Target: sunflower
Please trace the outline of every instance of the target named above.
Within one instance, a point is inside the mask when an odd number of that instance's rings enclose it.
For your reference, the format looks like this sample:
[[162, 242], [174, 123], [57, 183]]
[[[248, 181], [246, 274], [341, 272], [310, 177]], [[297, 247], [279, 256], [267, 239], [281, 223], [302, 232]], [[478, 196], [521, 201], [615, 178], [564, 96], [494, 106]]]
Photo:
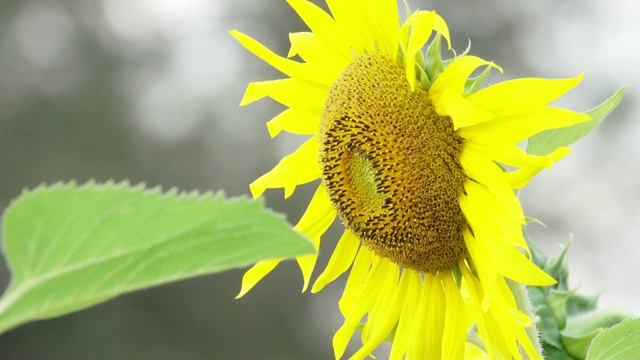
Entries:
[[[282, 188], [288, 198], [298, 185], [321, 179], [309, 206], [295, 228], [320, 245], [321, 237], [338, 216], [346, 228], [325, 268], [311, 288], [314, 294], [351, 268], [339, 306], [345, 320], [333, 338], [335, 358], [341, 358], [356, 330], [361, 328], [362, 346], [351, 358], [363, 359], [393, 333], [390, 359], [462, 359], [480, 351], [492, 359], [541, 358], [526, 331], [534, 321], [518, 307], [508, 282], [538, 286], [551, 285], [556, 281], [533, 264], [521, 228], [526, 219], [514, 190], [524, 187], [533, 176], [571, 151], [563, 147], [545, 156], [528, 155], [516, 144], [541, 131], [569, 126], [590, 119], [585, 115], [548, 105], [579, 83], [582, 77], [554, 80], [529, 78], [507, 81], [481, 89], [479, 85], [492, 67], [501, 71], [497, 65], [465, 53], [445, 62], [440, 57], [440, 40], [451, 43], [446, 22], [433, 11], [416, 11], [400, 22], [396, 0], [326, 0], [330, 14], [306, 0], [287, 0], [312, 31], [290, 34], [291, 47], [287, 58], [277, 55], [252, 38], [235, 30], [230, 32], [245, 48], [287, 76], [282, 79], [250, 83], [240, 105], [246, 105], [267, 96], [288, 107], [266, 124], [272, 137], [282, 131], [310, 136], [298, 149], [249, 186], [255, 198], [269, 188]], [[239, 297], [243, 296], [283, 259], [260, 262], [245, 273]], [[307, 289], [318, 255], [297, 257], [304, 279], [303, 292]], [[478, 348], [466, 340], [470, 329], [479, 336]], [[477, 78], [470, 76], [480, 68], [486, 69]], [[423, 49], [432, 38], [425, 57]]]

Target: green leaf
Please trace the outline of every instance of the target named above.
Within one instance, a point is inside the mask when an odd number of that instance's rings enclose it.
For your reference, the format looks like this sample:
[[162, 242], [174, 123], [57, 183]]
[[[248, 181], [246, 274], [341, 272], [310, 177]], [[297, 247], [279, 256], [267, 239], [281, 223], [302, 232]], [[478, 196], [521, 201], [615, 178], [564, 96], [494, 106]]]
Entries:
[[619, 104], [628, 86], [625, 86], [620, 89], [611, 97], [595, 108], [586, 113], [591, 116], [591, 120], [565, 128], [547, 130], [531, 137], [527, 143], [527, 153], [535, 155], [548, 155], [559, 147], [571, 145], [586, 135], [597, 127]]
[[585, 358], [590, 343], [600, 332], [629, 318], [631, 314], [627, 310], [611, 309], [601, 309], [599, 310], [569, 317], [565, 329], [560, 332], [561, 339], [568, 353], [577, 358]]
[[640, 358], [640, 318], [636, 318], [625, 321], [617, 325], [603, 331], [593, 339], [588, 352], [587, 360], [631, 360]]
[[55, 317], [92, 306], [124, 293], [200, 275], [210, 274], [233, 268], [244, 267], [264, 259], [289, 257], [313, 253], [313, 245], [290, 227], [282, 217], [264, 209], [261, 202], [242, 198], [226, 200], [223, 195], [169, 192], [163, 195], [159, 189], [147, 190], [142, 186], [131, 187], [127, 184], [88, 184], [81, 186], [59, 184], [26, 192], [11, 204], [4, 214], [3, 239], [4, 254], [12, 274], [11, 284], [0, 300], [0, 333], [28, 321]]

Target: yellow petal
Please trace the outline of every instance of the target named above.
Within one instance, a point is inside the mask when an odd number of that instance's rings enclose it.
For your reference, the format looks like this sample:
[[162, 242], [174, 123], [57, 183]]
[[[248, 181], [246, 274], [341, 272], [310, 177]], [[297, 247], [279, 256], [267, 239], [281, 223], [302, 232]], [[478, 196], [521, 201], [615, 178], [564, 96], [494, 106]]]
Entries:
[[508, 173], [507, 175], [509, 182], [513, 188], [518, 189], [522, 188], [540, 171], [544, 168], [551, 169], [554, 162], [557, 162], [571, 152], [572, 150], [566, 147], [560, 147], [550, 154], [549, 155], [536, 157], [534, 161], [527, 166]]
[[442, 277], [446, 300], [446, 308], [443, 338], [442, 342], [443, 354], [442, 359], [463, 359], [467, 332], [467, 316], [464, 302], [459, 289], [451, 272], [443, 272]]
[[295, 108], [290, 108], [285, 110], [267, 123], [267, 126], [269, 133], [272, 138], [279, 134], [281, 130], [284, 131], [295, 134], [309, 135], [319, 133], [320, 118], [319, 114], [309, 112]]
[[499, 290], [500, 296], [496, 296], [496, 300], [503, 302], [498, 306], [510, 310], [508, 314], [505, 314], [506, 321], [508, 322], [507, 326], [511, 328], [510, 332], [520, 345], [525, 351], [529, 359], [543, 359], [541, 355], [537, 353], [526, 332], [525, 328], [535, 326], [533, 319], [532, 319], [517, 309], [517, 306], [511, 290], [504, 280], [499, 283]]
[[[513, 328], [508, 326], [504, 318], [504, 313], [499, 310], [502, 310], [493, 303], [490, 310], [484, 314], [486, 326], [486, 337], [491, 339], [492, 346], [486, 347], [488, 352], [492, 355], [493, 358], [504, 359], [514, 358], [514, 360], [522, 360], [521, 356], [513, 335]], [[486, 338], [482, 338], [484, 343]]]
[[[369, 354], [372, 351], [387, 337], [397, 324], [406, 298], [411, 281], [411, 277], [408, 273], [403, 271], [396, 285], [391, 296], [379, 296], [379, 302], [376, 306], [375, 310], [370, 313], [368, 321], [377, 324], [376, 329], [371, 332], [369, 340], [364, 344], [362, 349], [357, 352], [363, 355]], [[396, 274], [395, 269], [399, 271], [399, 267], [395, 264], [394, 274]]]
[[429, 91], [429, 95], [434, 101], [438, 101], [444, 97], [455, 95], [461, 96], [464, 92], [465, 82], [474, 70], [481, 66], [491, 66], [495, 68], [500, 69], [497, 65], [486, 61], [478, 57], [472, 56], [462, 56], [453, 61], [450, 65], [446, 67], [444, 71], [436, 78]]
[[469, 308], [471, 313], [470, 315], [475, 321], [477, 325], [479, 335], [488, 354], [493, 354], [492, 358], [502, 358], [495, 356], [495, 349], [504, 349], [505, 347], [501, 346], [501, 342], [489, 333], [490, 327], [488, 323], [492, 316], [488, 309], [483, 309], [481, 305], [482, 299], [484, 298], [483, 287], [485, 284], [481, 284], [479, 280], [473, 275], [467, 267], [464, 264], [459, 267], [462, 275], [465, 281], [468, 285], [467, 287], [470, 295], [470, 301]]
[[407, 288], [401, 288], [406, 285], [399, 281], [399, 266], [385, 259], [381, 259], [379, 266], [382, 266], [379, 279], [372, 285], [380, 288], [379, 293], [375, 298], [374, 302], [368, 313], [366, 322], [362, 331], [362, 339], [363, 345], [350, 359], [365, 359], [387, 337], [397, 323], [401, 309], [399, 301], [403, 300]]
[[[504, 348], [508, 349], [505, 354], [513, 354], [514, 358], [521, 359], [520, 354], [520, 347], [531, 350], [535, 353], [525, 331], [525, 327], [531, 326], [534, 322], [530, 318], [518, 310], [512, 293], [505, 281], [502, 277], [498, 282], [498, 290], [493, 299], [491, 314], [493, 315], [489, 325], [491, 328], [489, 332], [496, 338], [500, 338]], [[539, 355], [531, 358], [542, 359]]]
[[[540, 269], [532, 262], [524, 256], [521, 252], [510, 246], [496, 246], [493, 244], [488, 244], [487, 249], [494, 257], [494, 264], [491, 266], [495, 266], [501, 274], [513, 280], [523, 284], [538, 286], [547, 286], [555, 284], [556, 280]], [[484, 239], [483, 242], [491, 243], [491, 239]]]
[[529, 327], [534, 324], [533, 320], [528, 316], [519, 310], [512, 291], [509, 287], [505, 279], [503, 278], [497, 282], [498, 286], [498, 296], [496, 296], [496, 303], [498, 303], [500, 307], [504, 309], [508, 309], [512, 319], [514, 323], [521, 327]]
[[420, 299], [415, 316], [414, 326], [407, 352], [407, 359], [440, 359], [442, 356], [442, 337], [444, 328], [445, 306], [445, 295], [439, 276], [425, 273], [423, 289], [420, 295]]
[[539, 156], [531, 155], [526, 153], [516, 145], [489, 146], [484, 144], [478, 144], [472, 141], [467, 141], [466, 148], [474, 151], [494, 161], [511, 166], [521, 167], [520, 169], [506, 173], [505, 175], [511, 187], [518, 189], [523, 187], [540, 171], [544, 168], [551, 169], [553, 163], [559, 160], [572, 151], [563, 147], [556, 150], [551, 154], [543, 156]]
[[[335, 220], [336, 212], [332, 204], [324, 186], [321, 184], [317, 189], [307, 209], [294, 229], [304, 234], [313, 241], [317, 248], [319, 248], [321, 237]], [[302, 292], [306, 291], [317, 257], [317, 253], [315, 254], [298, 257], [297, 260], [302, 272], [304, 281]]]
[[311, 291], [313, 293], [317, 293], [329, 283], [333, 281], [350, 267], [354, 260], [361, 242], [351, 231], [346, 230], [338, 242], [325, 270], [319, 275], [314, 284]]
[[364, 55], [367, 48], [373, 40], [371, 36], [362, 33], [366, 27], [362, 18], [362, 14], [351, 9], [352, 5], [350, 2], [339, 0], [325, 0], [337, 25], [340, 29], [339, 38], [345, 38], [350, 47], [357, 57]]
[[[381, 41], [384, 41], [384, 36], [380, 27], [381, 18], [389, 17], [389, 14], [382, 14], [378, 12], [373, 0], [352, 0], [345, 3], [346, 7], [351, 14], [352, 21], [360, 30], [366, 52], [370, 54], [378, 51], [382, 51], [385, 49], [379, 46]], [[394, 58], [397, 54], [393, 54]]]
[[481, 360], [491, 360], [491, 359], [487, 353], [477, 346], [471, 343], [467, 342], [465, 343], [464, 354], [464, 359]]
[[491, 218], [500, 228], [504, 233], [504, 237], [508, 244], [522, 248], [529, 254], [529, 250], [525, 240], [522, 234], [522, 230], [521, 226], [526, 223], [524, 217], [518, 218], [509, 213], [498, 200], [493, 195], [486, 186], [473, 181], [469, 181], [465, 183], [464, 187], [469, 201], [473, 201], [477, 204], [482, 204], [482, 206]]
[[418, 11], [410, 15], [403, 25], [403, 32], [407, 33], [409, 27], [411, 31], [410, 31], [404, 55], [405, 69], [406, 76], [412, 91], [415, 90], [416, 77], [415, 74], [415, 65], [416, 67], [415, 57], [417, 53], [424, 45], [431, 35], [433, 28], [436, 16], [435, 12], [431, 11]]
[[[283, 79], [259, 82], [254, 82], [249, 84], [241, 101], [240, 106], [244, 106], [268, 96], [280, 103], [291, 108], [296, 108], [310, 112], [320, 114], [322, 111], [328, 92], [328, 88], [322, 88], [315, 86], [308, 82], [302, 81], [298, 79], [287, 78]], [[300, 96], [300, 94], [305, 94], [305, 96]]]
[[254, 197], [258, 197], [263, 194], [267, 188], [282, 188], [289, 189], [288, 194], [292, 193], [296, 186], [302, 184], [318, 179], [321, 175], [321, 170], [317, 162], [319, 148], [319, 144], [317, 136], [313, 136], [299, 147], [295, 152], [284, 157], [273, 169], [250, 184], [250, 191]]
[[274, 269], [283, 259], [276, 259], [270, 260], [261, 261], [256, 264], [245, 273], [242, 280], [242, 284], [241, 289], [239, 293], [236, 297], [236, 299], [240, 298], [252, 289], [260, 280]]
[[527, 166], [536, 160], [537, 156], [528, 154], [515, 144], [493, 144], [489, 145], [485, 144], [480, 144], [473, 141], [467, 141], [465, 146], [490, 159], [505, 165], [517, 167]]
[[353, 60], [348, 43], [340, 31], [340, 29], [330, 15], [316, 5], [306, 0], [287, 0], [290, 6], [294, 9], [309, 28], [325, 46], [330, 46], [341, 56], [343, 60], [349, 61]]
[[395, 57], [398, 51], [398, 41], [399, 43], [398, 32], [399, 22], [397, 1], [379, 0], [375, 0], [372, 6], [375, 10], [378, 21], [376, 22], [379, 27], [378, 45], [383, 53], [388, 54]]
[[403, 269], [403, 277], [407, 277], [408, 287], [394, 339], [391, 350], [390, 357], [391, 360], [399, 360], [403, 358], [409, 347], [412, 337], [412, 332], [415, 328], [417, 323], [424, 322], [415, 315], [418, 309], [419, 304], [423, 287], [421, 275], [412, 270]]
[[305, 62], [311, 65], [326, 78], [335, 80], [350, 62], [341, 57], [330, 47], [321, 42], [314, 33], [306, 32], [289, 33], [291, 45], [288, 56], [289, 58], [295, 55], [299, 55]]
[[433, 27], [435, 31], [442, 35], [445, 39], [447, 41], [448, 49], [451, 49], [449, 30], [443, 18], [436, 14], [436, 19], [435, 19]]
[[544, 286], [556, 283], [554, 279], [539, 268], [519, 251], [514, 247], [507, 244], [504, 240], [504, 235], [496, 224], [491, 219], [484, 210], [484, 205], [470, 200], [468, 196], [461, 196], [459, 199], [460, 207], [465, 215], [469, 224], [473, 230], [474, 237], [478, 246], [483, 249], [486, 257], [478, 258], [474, 258], [474, 261], [479, 267], [481, 263], [490, 263], [500, 274], [520, 283], [529, 285]]
[[290, 77], [309, 81], [321, 85], [331, 87], [332, 79], [327, 79], [323, 77], [321, 71], [319, 74], [317, 67], [309, 66], [309, 64], [300, 63], [280, 56], [276, 54], [254, 39], [236, 30], [228, 32], [241, 43], [244, 47], [255, 55], [263, 60], [276, 69]]
[[504, 117], [500, 117], [488, 122], [481, 123], [477, 125], [460, 129], [458, 133], [464, 138], [470, 140], [480, 143], [491, 144], [515, 144], [545, 130], [561, 128], [567, 127], [575, 124], [590, 120], [590, 116], [564, 109], [549, 107], [535, 109], [528, 113], [524, 114]]
[[484, 259], [492, 259], [492, 254], [488, 253], [485, 247], [482, 246], [472, 233], [468, 230], [463, 231], [463, 235], [467, 249], [469, 252], [472, 268], [477, 272], [479, 278], [482, 282], [483, 294], [479, 298], [482, 311], [488, 311], [491, 298], [496, 290], [496, 282], [499, 275], [497, 270], [490, 261], [477, 261]]
[[360, 246], [359, 250], [347, 280], [343, 294], [339, 302], [339, 308], [342, 314], [345, 315], [348, 309], [352, 307], [355, 300], [355, 294], [359, 293], [371, 266], [373, 259], [377, 258], [372, 252], [365, 247]]
[[344, 313], [345, 321], [342, 327], [336, 333], [333, 340], [334, 352], [337, 358], [341, 357], [345, 350], [348, 343], [359, 324], [363, 316], [369, 311], [376, 300], [381, 295], [382, 287], [378, 285], [378, 281], [384, 278], [384, 274], [387, 269], [387, 264], [379, 258], [375, 257], [370, 270], [364, 283], [359, 288], [357, 292], [352, 294], [352, 299], [349, 300], [350, 306], [346, 308]]
[[[442, 358], [442, 348], [445, 323], [445, 315], [447, 312], [447, 304], [443, 286], [439, 276], [429, 274], [425, 274], [425, 287], [428, 289], [426, 305], [427, 316], [421, 318], [429, 320], [423, 320], [426, 324], [426, 337], [424, 346], [427, 357], [418, 357], [421, 359], [435, 359]], [[422, 336], [415, 338], [414, 342], [421, 342]]]
[[454, 129], [463, 128], [482, 123], [487, 122], [495, 118], [495, 115], [478, 107], [463, 96], [465, 84], [467, 79], [475, 69], [481, 66], [492, 66], [499, 69], [496, 65], [474, 56], [463, 56], [452, 62], [435, 80], [429, 91], [429, 96], [433, 102], [433, 106], [438, 114], [452, 117], [454, 124]]
[[525, 218], [519, 202], [514, 193], [504, 173], [500, 167], [492, 161], [469, 148], [465, 148], [460, 157], [461, 164], [466, 175], [472, 179], [486, 186], [491, 192], [496, 199], [498, 199], [507, 211], [515, 217], [519, 219]]
[[475, 320], [478, 326], [480, 331], [484, 331], [485, 328], [484, 323], [484, 318], [478, 314], [484, 312], [480, 307], [480, 301], [483, 296], [483, 285], [471, 271], [465, 262], [461, 260], [459, 268], [463, 279], [466, 286], [465, 289], [467, 291], [469, 298], [468, 316]]
[[578, 84], [582, 79], [584, 74], [574, 78], [554, 80], [533, 78], [527, 78], [511, 80], [492, 85], [473, 94], [468, 99], [476, 105], [486, 110], [499, 116], [504, 116], [516, 113], [521, 112], [523, 108], [534, 108], [548, 105], [566, 93]]
[[454, 130], [475, 125], [481, 123], [488, 122], [494, 119], [494, 115], [479, 108], [474, 105], [465, 98], [459, 95], [449, 95], [451, 96], [441, 98], [433, 103], [437, 113], [444, 116], [448, 116], [453, 120]]

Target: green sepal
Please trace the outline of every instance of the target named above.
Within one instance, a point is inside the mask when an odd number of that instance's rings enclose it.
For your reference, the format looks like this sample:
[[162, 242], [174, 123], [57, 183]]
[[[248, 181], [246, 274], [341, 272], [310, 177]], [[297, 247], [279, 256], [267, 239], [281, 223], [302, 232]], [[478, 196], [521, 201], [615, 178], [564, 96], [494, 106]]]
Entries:
[[430, 80], [428, 75], [423, 68], [419, 67], [416, 67], [418, 71], [417, 70], [417, 74], [419, 74], [419, 80], [423, 88], [424, 89], [428, 91], [430, 88], [432, 84]]
[[405, 8], [406, 14], [406, 18], [409, 18], [412, 14], [413, 13], [407, 0], [403, 0], [403, 1]]
[[549, 293], [546, 299], [546, 304], [547, 302], [549, 308], [552, 312], [558, 324], [558, 329], [564, 329], [567, 323], [567, 304], [569, 299], [577, 293], [578, 287], [570, 291], [561, 291], [553, 289]]
[[486, 79], [490, 73], [492, 68], [491, 66], [487, 66], [483, 72], [476, 77], [466, 79], [465, 86], [463, 96], [466, 97], [471, 95], [480, 90], [481, 86]]
[[526, 217], [525, 215], [525, 221], [528, 223], [534, 223], [540, 225], [545, 228], [546, 228], [546, 225], [540, 220], [536, 218], [530, 217]]
[[[431, 85], [435, 80], [444, 70], [448, 66], [459, 57], [466, 56], [470, 50], [470, 43], [463, 53], [456, 55], [450, 59], [442, 60], [441, 51], [441, 37], [438, 33], [427, 49], [427, 64], [425, 71], [429, 77], [430, 83]], [[471, 86], [479, 88], [479, 87], [488, 74], [484, 75], [484, 73], [475, 78], [466, 79], [465, 87], [465, 96], [470, 94], [466, 93], [468, 88]], [[437, 53], [432, 60], [431, 56]]]
[[548, 264], [542, 269], [559, 282], [554, 286], [555, 289], [567, 291], [568, 289], [568, 266], [567, 257], [568, 251], [572, 241], [571, 237], [561, 248], [560, 252], [550, 260]]
[[443, 67], [445, 68], [458, 58], [464, 56], [468, 55], [470, 51], [471, 45], [470, 39], [466, 49], [460, 54], [456, 54], [453, 58], [445, 60], [443, 60]]
[[583, 313], [587, 311], [591, 311], [596, 309], [598, 300], [601, 295], [604, 291], [601, 291], [592, 295], [588, 295], [576, 294], [570, 298], [567, 304], [567, 314], [573, 315]]
[[426, 60], [425, 69], [429, 79], [433, 79], [437, 76], [444, 71], [443, 61], [441, 54], [441, 42], [442, 36], [439, 34], [437, 34], [434, 39], [429, 45], [426, 51]]
[[[416, 62], [417, 74], [419, 74], [419, 79], [424, 89], [428, 90], [436, 79], [444, 70], [448, 66], [457, 59], [468, 54], [470, 50], [471, 42], [461, 54], [457, 55], [450, 59], [443, 60], [441, 51], [442, 47], [442, 35], [438, 33], [429, 44], [425, 53], [419, 52], [416, 56]], [[463, 94], [466, 98], [479, 90], [491, 71], [491, 66], [487, 66], [480, 75], [466, 79]]]
[[420, 51], [418, 51], [415, 56], [416, 66], [421, 70], [426, 68], [425, 63], [425, 58], [424, 54]]

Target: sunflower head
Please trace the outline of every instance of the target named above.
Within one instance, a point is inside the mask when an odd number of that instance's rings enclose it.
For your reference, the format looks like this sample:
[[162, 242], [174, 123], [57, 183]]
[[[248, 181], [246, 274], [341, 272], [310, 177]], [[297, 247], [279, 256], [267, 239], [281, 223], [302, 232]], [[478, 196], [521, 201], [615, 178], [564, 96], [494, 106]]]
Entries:
[[[566, 127], [590, 119], [585, 115], [548, 105], [580, 82], [581, 77], [561, 80], [531, 79], [512, 80], [481, 89], [480, 82], [496, 65], [465, 53], [442, 62], [439, 39], [450, 40], [447, 25], [435, 12], [417, 11], [400, 22], [396, 0], [327, 0], [329, 14], [307, 0], [287, 0], [311, 30], [290, 35], [291, 49], [286, 58], [275, 54], [247, 35], [231, 32], [244, 46], [284, 74], [285, 78], [249, 84], [242, 106], [269, 95], [287, 108], [267, 124], [272, 137], [283, 131], [309, 136], [303, 145], [250, 185], [253, 196], [259, 196], [268, 188], [284, 188], [287, 198], [300, 185], [319, 180], [316, 192], [296, 228], [320, 246], [321, 237], [338, 216], [346, 228], [327, 266], [314, 283], [312, 291], [316, 292], [351, 268], [339, 307], [346, 320], [334, 337], [334, 352], [339, 359], [357, 328], [361, 326], [363, 345], [353, 358], [364, 358], [393, 332], [392, 359], [460, 359], [480, 349], [465, 342], [468, 330], [475, 329], [489, 358], [521, 358], [521, 350], [531, 358], [542, 359], [525, 329], [534, 322], [518, 308], [506, 280], [531, 285], [549, 285], [555, 281], [531, 262], [521, 228], [526, 220], [514, 190], [522, 188], [533, 176], [570, 152], [564, 147], [544, 156], [529, 155], [516, 144], [544, 130]], [[244, 274], [241, 297], [278, 264], [280, 259], [260, 262]], [[297, 258], [307, 288], [316, 260], [316, 255]], [[425, 54], [422, 50], [433, 34], [437, 34]], [[480, 67], [485, 69], [478, 78], [469, 78]], [[301, 61], [290, 59], [297, 54]]]
[[320, 134], [320, 162], [323, 182], [341, 220], [369, 249], [403, 267], [433, 274], [443, 270], [451, 270], [467, 255], [462, 233], [466, 220], [456, 199], [462, 191], [465, 177], [459, 161], [463, 139], [455, 133], [451, 118], [439, 115], [434, 109], [426, 91], [419, 87], [414, 92], [410, 89], [403, 66], [395, 59], [380, 53], [374, 53], [356, 59], [346, 67], [331, 87], [321, 115]]

